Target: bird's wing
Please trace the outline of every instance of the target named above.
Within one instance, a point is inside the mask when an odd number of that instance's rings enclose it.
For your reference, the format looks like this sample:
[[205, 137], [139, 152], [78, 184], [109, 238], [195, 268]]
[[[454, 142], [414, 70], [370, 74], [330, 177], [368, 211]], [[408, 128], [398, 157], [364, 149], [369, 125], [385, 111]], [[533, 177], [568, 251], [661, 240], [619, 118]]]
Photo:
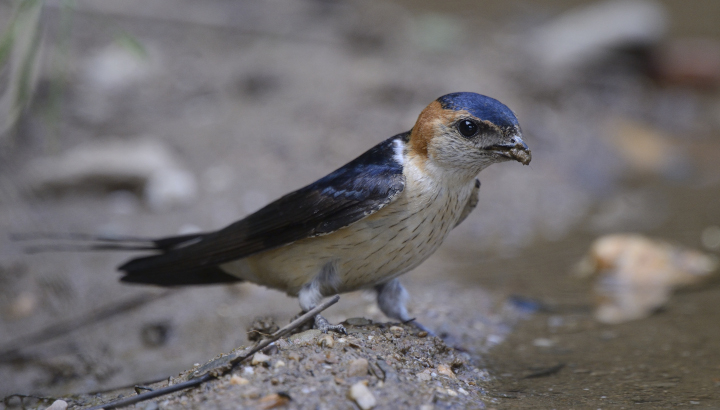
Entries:
[[456, 227], [462, 223], [476, 207], [479, 201], [479, 190], [481, 185], [480, 181], [476, 178], [475, 183], [472, 191], [470, 196], [462, 212], [460, 217], [456, 223], [454, 227]]
[[331, 233], [356, 222], [376, 212], [393, 201], [404, 188], [405, 184], [401, 163], [396, 159], [396, 140], [406, 138], [408, 133], [395, 136], [377, 145], [354, 160], [323, 178], [307, 186], [284, 196], [245, 218], [219, 231], [176, 241], [172, 237], [155, 240], [161, 254], [133, 259], [118, 268], [127, 274], [122, 280], [132, 282], [144, 275], [161, 275], [186, 272], [229, 262], [263, 251], [283, 246], [302, 239]]

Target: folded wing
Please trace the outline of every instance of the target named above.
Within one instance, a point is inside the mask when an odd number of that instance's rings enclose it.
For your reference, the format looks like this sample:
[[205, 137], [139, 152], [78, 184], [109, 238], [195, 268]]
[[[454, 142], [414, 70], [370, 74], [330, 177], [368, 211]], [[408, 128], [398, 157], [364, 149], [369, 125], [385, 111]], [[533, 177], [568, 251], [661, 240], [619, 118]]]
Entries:
[[[280, 247], [302, 239], [328, 234], [354, 223], [376, 212], [393, 201], [404, 188], [405, 181], [402, 171], [402, 166], [395, 158], [395, 140], [408, 137], [404, 134], [400, 134], [379, 144], [354, 160], [318, 181], [284, 196], [245, 218], [213, 233], [156, 239], [152, 241], [160, 254], [132, 259], [118, 268], [125, 273], [123, 281], [166, 285], [202, 283], [226, 282], [233, 278], [218, 269], [218, 265], [243, 258], [264, 251]], [[202, 277], [193, 279], [197, 273]]]

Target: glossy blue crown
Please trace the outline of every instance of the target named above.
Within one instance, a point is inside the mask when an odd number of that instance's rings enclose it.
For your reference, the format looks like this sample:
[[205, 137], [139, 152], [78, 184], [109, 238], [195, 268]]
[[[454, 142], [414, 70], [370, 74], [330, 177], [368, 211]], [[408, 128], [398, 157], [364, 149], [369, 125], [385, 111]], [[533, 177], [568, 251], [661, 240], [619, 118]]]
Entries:
[[436, 99], [444, 109], [461, 110], [466, 110], [474, 116], [482, 120], [488, 121], [502, 128], [519, 127], [518, 121], [515, 115], [506, 105], [495, 99], [480, 94], [469, 92], [459, 92], [445, 95]]

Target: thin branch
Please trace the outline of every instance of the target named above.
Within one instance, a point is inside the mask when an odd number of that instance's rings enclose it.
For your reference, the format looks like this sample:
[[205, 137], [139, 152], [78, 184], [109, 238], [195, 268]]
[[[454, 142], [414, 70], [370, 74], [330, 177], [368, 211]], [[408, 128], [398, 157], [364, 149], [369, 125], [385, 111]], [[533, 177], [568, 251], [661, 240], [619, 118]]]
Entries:
[[[261, 340], [252, 348], [248, 351], [233, 357], [229, 360], [223, 362], [223, 364], [207, 371], [190, 380], [162, 388], [104, 404], [92, 407], [85, 410], [98, 410], [103, 409], [108, 410], [131, 405], [136, 403], [165, 395], [200, 385], [210, 380], [217, 378], [219, 373], [232, 370], [237, 365], [251, 356], [310, 320], [318, 314], [339, 301], [339, 295], [336, 295], [302, 315], [270, 336], [270, 338]], [[198, 375], [196, 371], [193, 376]]]

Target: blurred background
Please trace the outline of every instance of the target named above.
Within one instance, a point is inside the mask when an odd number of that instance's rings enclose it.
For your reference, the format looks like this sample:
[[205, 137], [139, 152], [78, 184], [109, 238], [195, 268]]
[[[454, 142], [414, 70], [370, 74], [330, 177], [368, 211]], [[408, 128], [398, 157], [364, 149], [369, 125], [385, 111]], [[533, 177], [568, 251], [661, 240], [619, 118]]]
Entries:
[[[538, 1], [304, 1], [68, 0], [2, 0], [0, 12], [0, 393], [66, 394], [97, 391], [166, 377], [247, 342], [244, 330], [256, 315], [272, 316], [283, 325], [298, 312], [296, 299], [249, 284], [172, 290], [120, 285], [115, 267], [132, 255], [117, 253], [24, 253], [27, 242], [12, 241], [10, 235], [55, 232], [155, 237], [222, 228], [289, 191], [316, 180], [390, 136], [410, 129], [421, 110], [441, 94], [469, 90], [497, 98], [516, 112], [534, 157], [529, 168], [506, 162], [483, 171], [479, 206], [433, 257], [402, 279], [411, 293], [411, 314], [484, 362], [493, 377], [487, 390], [509, 398], [506, 405], [551, 403], [553, 388], [578, 403], [646, 403], [720, 405], [720, 292], [713, 282], [720, 237], [720, 3], [714, 0]], [[616, 249], [659, 246], [660, 262], [633, 269], [614, 265], [617, 255], [589, 251], [595, 239], [620, 232], [645, 236], [609, 238]], [[326, 314], [332, 322], [358, 316], [384, 321], [371, 296], [360, 293], [346, 295]], [[560, 365], [553, 377], [524, 379], [534, 369]], [[646, 288], [652, 283], [653, 295], [614, 291]], [[583, 257], [591, 266], [580, 279], [576, 269]], [[675, 288], [691, 288], [671, 297]]]

